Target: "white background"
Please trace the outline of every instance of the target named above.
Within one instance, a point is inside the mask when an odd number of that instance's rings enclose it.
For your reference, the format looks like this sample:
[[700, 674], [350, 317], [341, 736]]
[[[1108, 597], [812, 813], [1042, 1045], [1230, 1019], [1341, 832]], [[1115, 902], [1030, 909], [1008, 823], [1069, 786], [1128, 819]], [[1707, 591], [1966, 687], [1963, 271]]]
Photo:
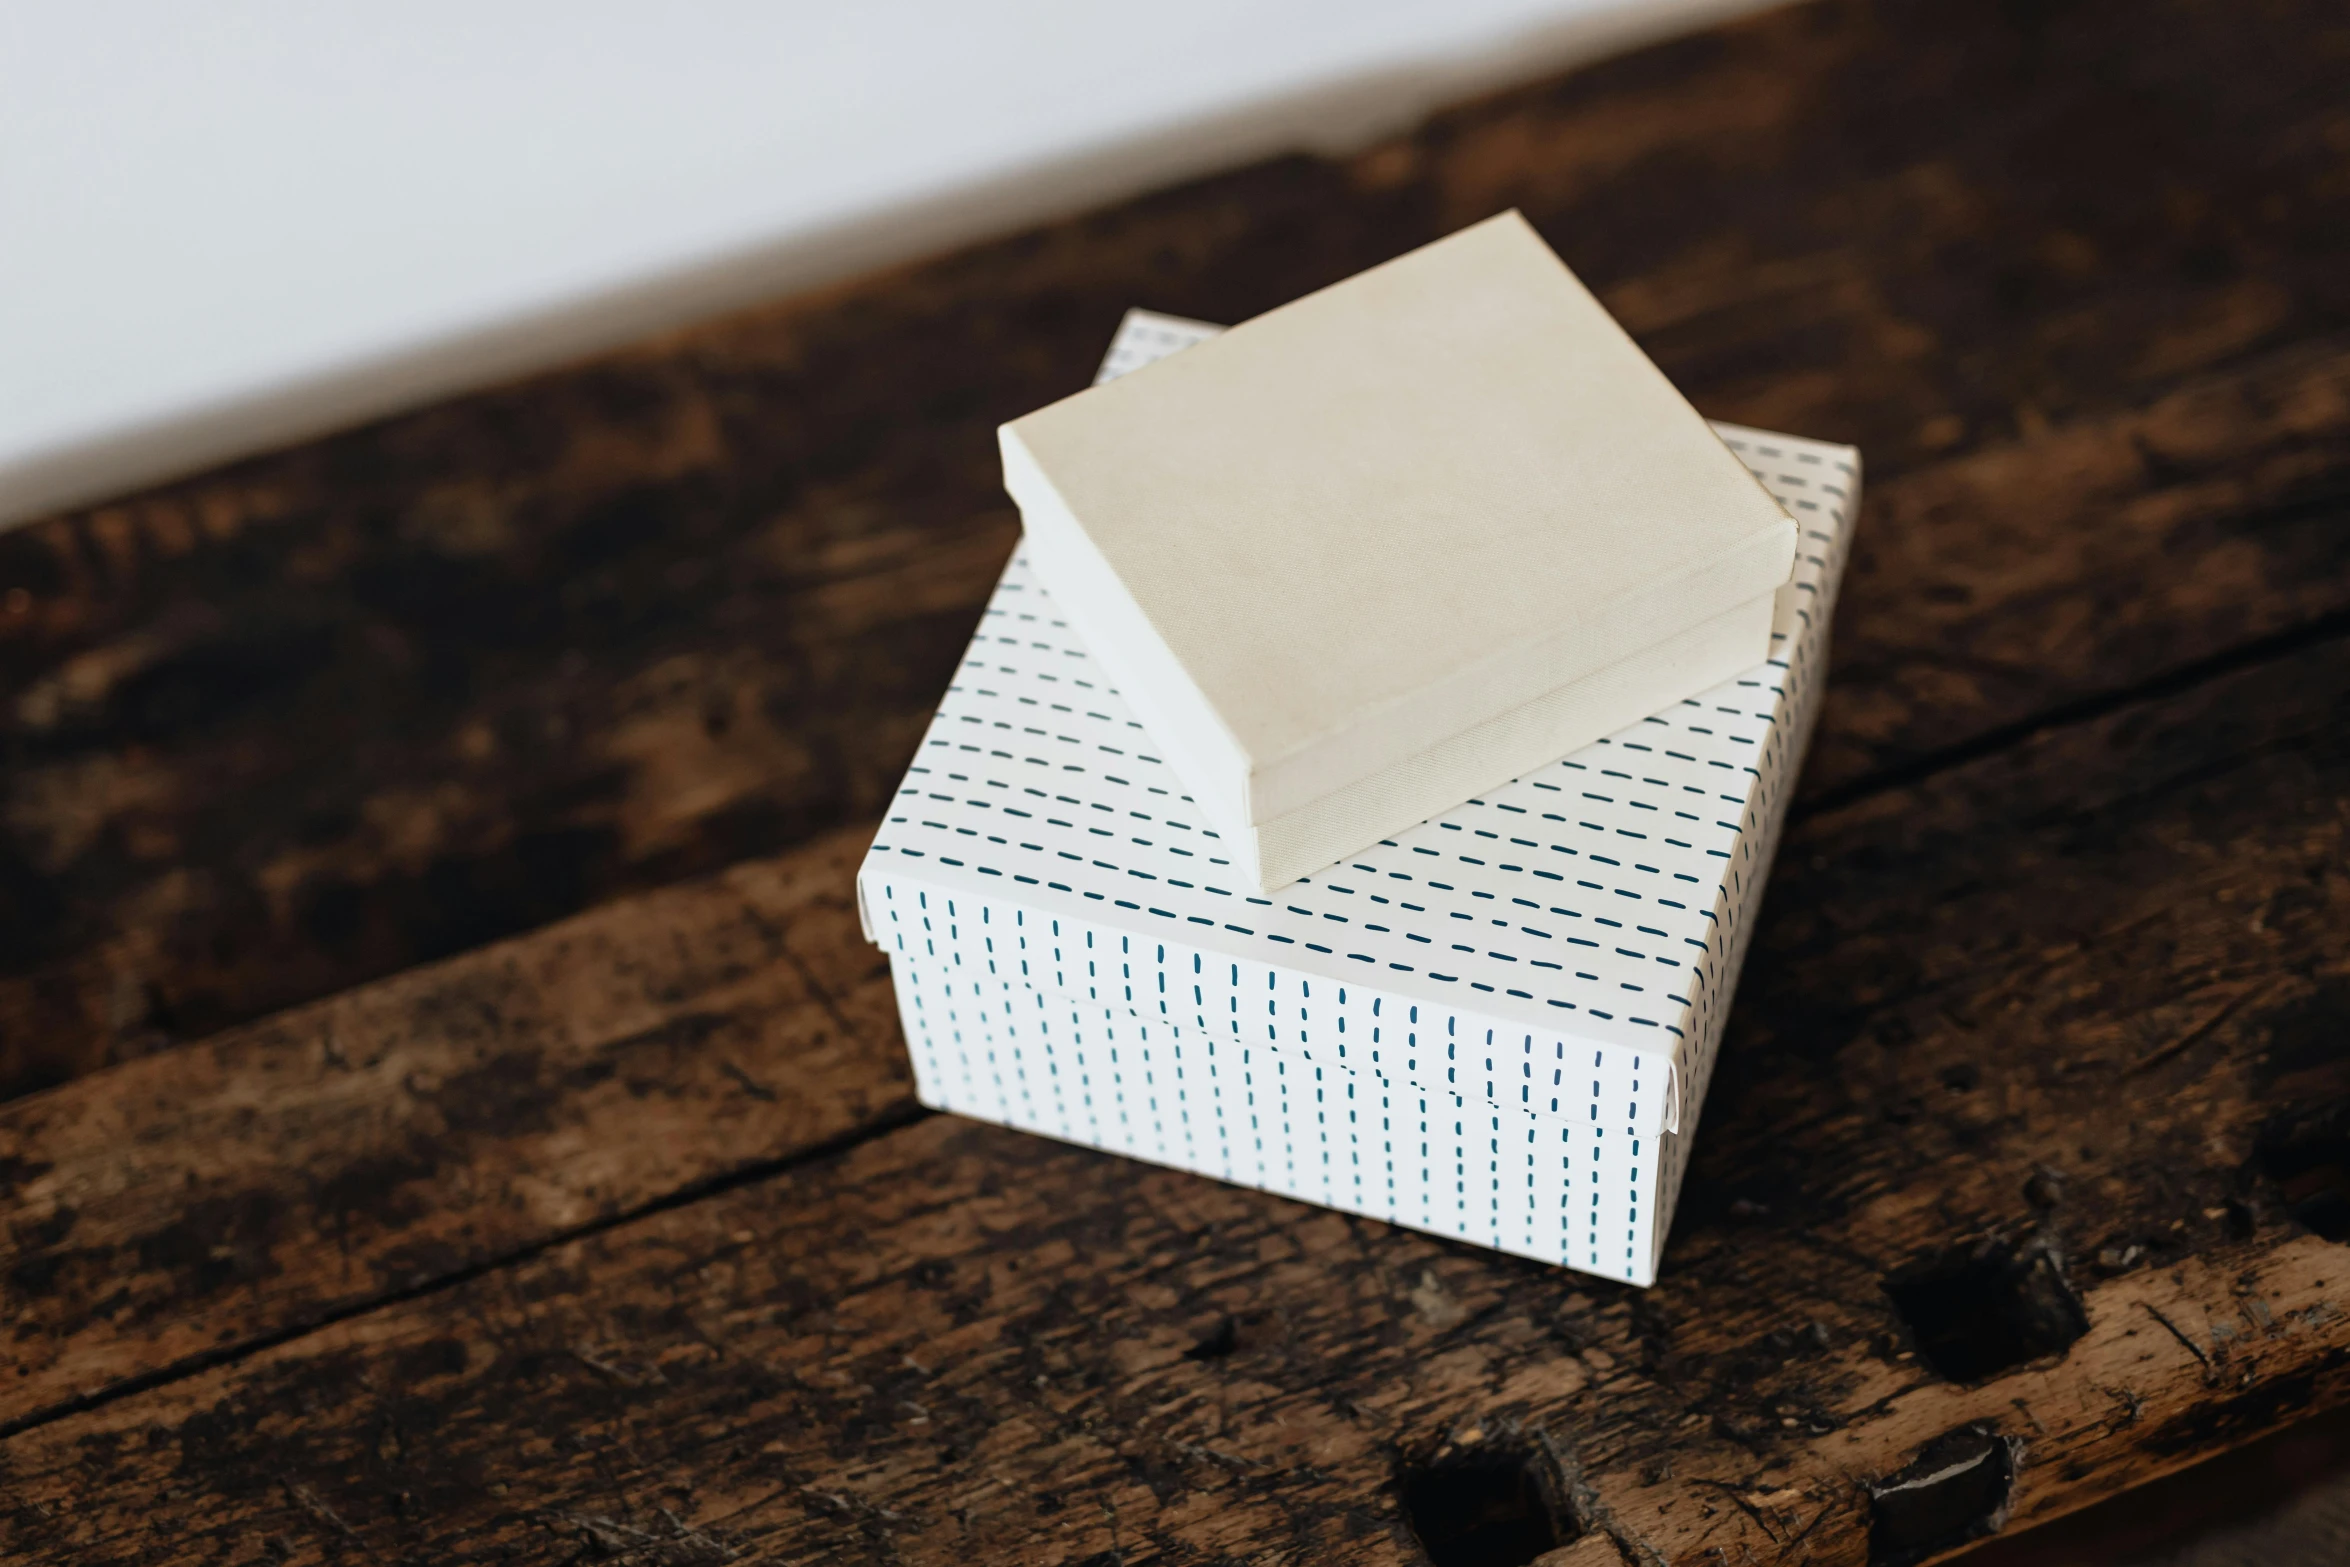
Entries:
[[1070, 0], [614, 3], [610, 0], [406, 0], [362, 6], [314, 0], [16, 0], [0, 7], [0, 524], [613, 344], [652, 328], [984, 235], [1153, 184], [1302, 144], [1338, 148], [1411, 121], [1438, 102], [1739, 8], [1749, 0], [1203, 0], [1147, 8]]

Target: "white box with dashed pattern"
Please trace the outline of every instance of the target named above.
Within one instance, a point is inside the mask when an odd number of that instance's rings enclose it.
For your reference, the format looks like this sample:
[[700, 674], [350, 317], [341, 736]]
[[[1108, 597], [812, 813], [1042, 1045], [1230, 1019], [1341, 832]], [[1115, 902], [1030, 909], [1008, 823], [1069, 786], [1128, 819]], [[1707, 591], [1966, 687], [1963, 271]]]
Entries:
[[[1828, 626], [1859, 488], [1853, 449], [1716, 425], [1802, 530], [1795, 575], [1780, 597], [1769, 662], [1266, 897], [1242, 876], [1081, 641], [1015, 553], [857, 881], [865, 929], [889, 956], [922, 1099], [929, 1105], [1642, 1285], [1653, 1280], [1742, 957], [1820, 693]], [[1216, 328], [1131, 312], [1104, 364], [1104, 379], [1212, 335]]]

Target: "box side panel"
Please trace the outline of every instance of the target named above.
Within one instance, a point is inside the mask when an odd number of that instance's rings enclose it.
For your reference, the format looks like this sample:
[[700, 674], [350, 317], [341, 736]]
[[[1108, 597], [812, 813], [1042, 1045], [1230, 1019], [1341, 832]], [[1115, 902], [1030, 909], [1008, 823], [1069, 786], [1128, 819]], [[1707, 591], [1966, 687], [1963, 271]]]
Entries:
[[1250, 829], [1251, 758], [1183, 673], [1180, 663], [1112, 570], [1095, 552], [1007, 427], [1003, 436], [1004, 482], [1021, 509], [1028, 566], [1144, 726], [1198, 808], [1219, 831], [1251, 885], [1261, 880], [1254, 858], [1256, 837]]
[[1027, 986], [984, 978], [951, 963], [894, 954], [891, 960], [925, 1103], [988, 1121], [1637, 1285], [1653, 1281], [1656, 1137], [1571, 1116], [1540, 1115], [1398, 1084], [1367, 1070], [1304, 1062], [1287, 1053], [1212, 1038]]
[[1562, 1115], [1654, 1132], [1665, 1118], [1670, 1057], [1550, 1031], [1538, 1034], [1485, 1016], [1353, 981], [1337, 982], [1277, 964], [1208, 953], [1197, 947], [923, 879], [876, 857], [860, 874], [860, 889], [883, 950], [971, 977], [1031, 988], [1136, 1021], [1182, 1028], [1195, 1037], [1268, 1051], [1298, 1064], [1374, 1072], [1393, 1081], [1534, 1114]]
[[1754, 764], [1753, 785], [1741, 816], [1737, 855], [1719, 891], [1706, 958], [1693, 978], [1692, 1011], [1677, 1134], [1660, 1138], [1657, 1244], [1659, 1265], [1730, 1008], [1824, 691], [1833, 608], [1851, 545], [1861, 486], [1857, 451], [1724, 425], [1716, 428], [1795, 514], [1801, 531], [1796, 573], [1781, 597], [1774, 633], [1772, 729]]

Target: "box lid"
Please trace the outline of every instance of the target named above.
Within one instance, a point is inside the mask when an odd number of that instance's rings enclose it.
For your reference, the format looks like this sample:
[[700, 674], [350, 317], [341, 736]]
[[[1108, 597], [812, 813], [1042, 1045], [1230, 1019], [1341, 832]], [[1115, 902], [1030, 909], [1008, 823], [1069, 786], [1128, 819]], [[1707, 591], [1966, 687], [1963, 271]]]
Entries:
[[1294, 811], [1749, 600], [1788, 579], [1797, 530], [1783, 510], [1517, 213], [1504, 214], [1269, 313], [1193, 348], [1013, 422], [1001, 431], [1007, 486], [1022, 508], [1033, 566], [1172, 762], [1208, 820], [1230, 831]]

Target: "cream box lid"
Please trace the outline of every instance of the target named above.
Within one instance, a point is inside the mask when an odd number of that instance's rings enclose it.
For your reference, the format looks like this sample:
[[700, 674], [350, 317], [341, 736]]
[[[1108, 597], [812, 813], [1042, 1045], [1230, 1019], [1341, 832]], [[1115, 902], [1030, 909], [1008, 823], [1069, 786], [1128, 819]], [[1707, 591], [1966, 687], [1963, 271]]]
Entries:
[[1797, 534], [1790, 517], [1521, 217], [1513, 211], [1476, 225], [1001, 427], [1006, 484], [1022, 511], [1034, 571], [1072, 617], [1213, 822], [1236, 828], [1292, 812], [1768, 591], [1789, 578]]

